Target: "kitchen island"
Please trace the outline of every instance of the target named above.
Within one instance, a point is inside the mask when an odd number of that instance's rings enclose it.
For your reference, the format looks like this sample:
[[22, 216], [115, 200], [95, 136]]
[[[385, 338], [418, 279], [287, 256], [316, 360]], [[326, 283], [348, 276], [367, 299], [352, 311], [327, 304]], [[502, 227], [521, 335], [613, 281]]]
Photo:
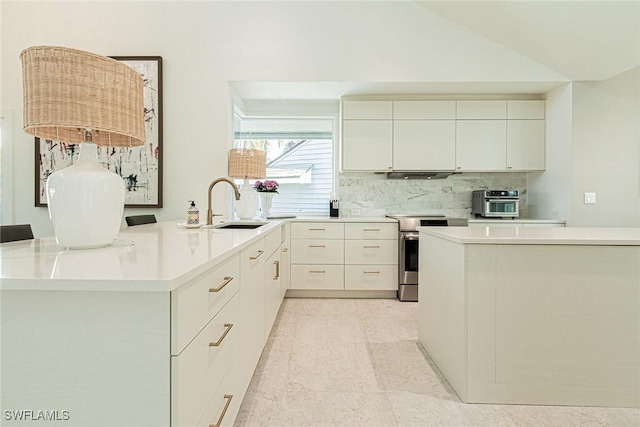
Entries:
[[52, 237], [0, 244], [1, 370], [0, 382], [2, 425], [33, 425], [47, 420], [60, 421], [66, 426], [134, 426], [139, 427], [232, 425], [283, 298], [279, 271], [280, 249], [284, 236], [283, 221], [273, 221], [255, 229], [183, 229], [174, 221], [130, 227], [122, 230], [118, 241], [108, 247], [82, 250], [66, 250], [58, 246]]
[[469, 403], [488, 403], [634, 407], [640, 406], [640, 228], [563, 228], [421, 227], [420, 231], [419, 322], [419, 341], [463, 401]]

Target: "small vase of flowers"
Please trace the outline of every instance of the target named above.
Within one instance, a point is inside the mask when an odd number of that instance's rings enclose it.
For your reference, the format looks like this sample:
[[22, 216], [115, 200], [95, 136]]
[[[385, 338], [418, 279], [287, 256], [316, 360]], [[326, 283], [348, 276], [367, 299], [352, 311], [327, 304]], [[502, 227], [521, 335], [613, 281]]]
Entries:
[[273, 198], [278, 193], [278, 189], [279, 185], [277, 181], [271, 180], [266, 180], [264, 181], [256, 181], [254, 184], [254, 188], [258, 193], [260, 198], [261, 204], [262, 215], [265, 217], [269, 216], [271, 210]]
[[254, 187], [257, 192], [261, 193], [265, 192], [270, 193], [278, 193], [278, 189], [279, 185], [277, 181], [271, 180], [266, 180], [264, 181], [257, 181], [254, 183]]

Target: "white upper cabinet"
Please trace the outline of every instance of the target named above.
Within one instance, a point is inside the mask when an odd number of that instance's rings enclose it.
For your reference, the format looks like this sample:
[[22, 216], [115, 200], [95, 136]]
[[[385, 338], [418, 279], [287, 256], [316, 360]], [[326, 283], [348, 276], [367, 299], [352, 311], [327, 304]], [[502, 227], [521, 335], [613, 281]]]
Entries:
[[394, 114], [393, 129], [393, 169], [399, 171], [452, 171], [455, 166], [455, 121], [456, 101], [394, 101], [393, 110]]
[[393, 101], [342, 101], [342, 171], [392, 171], [393, 120]]
[[506, 120], [456, 120], [456, 171], [506, 171]]
[[393, 101], [393, 116], [394, 120], [419, 120], [442, 119], [455, 119], [456, 115], [456, 101]]
[[507, 171], [524, 171], [545, 170], [545, 120], [507, 120]]
[[383, 172], [396, 171], [484, 171], [491, 172], [545, 170], [545, 100], [414, 100], [408, 101], [342, 101], [342, 170]]
[[404, 120], [394, 121], [393, 138], [393, 169], [400, 171], [452, 171], [455, 167], [456, 145], [456, 120]]
[[342, 118], [345, 120], [359, 119], [372, 120], [391, 120], [393, 117], [393, 101], [342, 101]]
[[456, 119], [463, 119], [480, 120], [487, 119], [507, 119], [507, 100], [488, 100], [486, 101], [474, 100], [472, 101], [457, 101]]
[[530, 119], [545, 120], [545, 100], [509, 100], [507, 103], [507, 119]]
[[393, 141], [393, 124], [391, 120], [344, 120], [342, 131], [342, 169], [345, 171], [391, 171], [393, 151], [392, 147]]

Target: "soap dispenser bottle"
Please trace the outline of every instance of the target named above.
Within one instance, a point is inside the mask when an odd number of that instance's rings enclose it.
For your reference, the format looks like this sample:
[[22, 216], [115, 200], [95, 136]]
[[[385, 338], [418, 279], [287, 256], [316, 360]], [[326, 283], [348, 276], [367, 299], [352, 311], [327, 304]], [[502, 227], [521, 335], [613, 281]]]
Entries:
[[197, 207], [196, 206], [194, 201], [190, 200], [190, 205], [187, 212], [187, 225], [198, 225], [199, 223], [199, 211]]

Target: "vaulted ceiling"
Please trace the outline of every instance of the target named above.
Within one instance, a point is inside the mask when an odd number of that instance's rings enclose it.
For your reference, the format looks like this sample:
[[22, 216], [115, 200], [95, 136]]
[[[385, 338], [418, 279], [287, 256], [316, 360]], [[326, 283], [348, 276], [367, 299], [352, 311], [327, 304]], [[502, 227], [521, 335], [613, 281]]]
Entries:
[[640, 1], [603, 1], [416, 1], [422, 6], [450, 20], [509, 48], [566, 76], [571, 80], [605, 80], [640, 65]]

